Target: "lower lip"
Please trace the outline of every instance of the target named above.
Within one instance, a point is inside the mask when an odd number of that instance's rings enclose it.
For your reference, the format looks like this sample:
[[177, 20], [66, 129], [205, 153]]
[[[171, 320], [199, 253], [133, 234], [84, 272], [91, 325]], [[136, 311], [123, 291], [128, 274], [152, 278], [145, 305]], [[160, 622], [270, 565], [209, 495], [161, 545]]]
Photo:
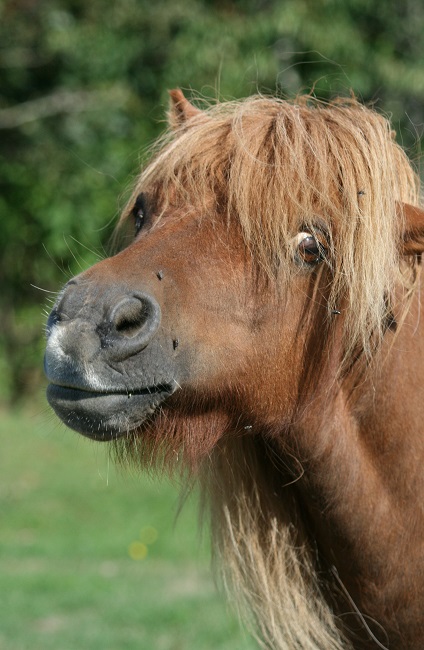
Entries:
[[101, 441], [109, 441], [123, 436], [140, 425], [147, 418], [153, 414], [155, 410], [173, 391], [172, 387], [166, 384], [124, 393], [114, 392], [108, 393], [94, 392], [61, 386], [56, 384], [49, 384], [47, 391], [47, 399], [59, 418], [69, 427], [90, 438]]

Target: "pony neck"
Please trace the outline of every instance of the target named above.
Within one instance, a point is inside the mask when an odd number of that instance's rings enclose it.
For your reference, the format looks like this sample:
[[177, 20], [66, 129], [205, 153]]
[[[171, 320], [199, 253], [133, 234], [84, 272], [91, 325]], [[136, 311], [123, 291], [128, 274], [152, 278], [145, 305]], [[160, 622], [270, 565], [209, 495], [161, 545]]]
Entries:
[[[336, 573], [351, 606], [365, 612], [390, 628], [395, 620], [401, 625], [407, 623], [412, 631], [422, 615], [418, 612], [419, 590], [423, 591], [422, 580], [417, 580], [417, 571], [422, 570], [424, 523], [422, 504], [424, 496], [424, 474], [422, 470], [424, 455], [424, 438], [421, 433], [424, 414], [423, 401], [419, 398], [421, 381], [417, 369], [424, 358], [423, 338], [419, 331], [419, 306], [417, 302], [396, 337], [388, 330], [381, 349], [360, 380], [349, 377], [342, 384], [328, 392], [328, 383], [322, 375], [314, 393], [292, 427], [290, 445], [302, 467], [303, 473], [296, 484], [300, 508], [311, 537], [316, 540], [322, 563]], [[287, 442], [281, 439], [280, 452], [283, 457], [287, 450]]]

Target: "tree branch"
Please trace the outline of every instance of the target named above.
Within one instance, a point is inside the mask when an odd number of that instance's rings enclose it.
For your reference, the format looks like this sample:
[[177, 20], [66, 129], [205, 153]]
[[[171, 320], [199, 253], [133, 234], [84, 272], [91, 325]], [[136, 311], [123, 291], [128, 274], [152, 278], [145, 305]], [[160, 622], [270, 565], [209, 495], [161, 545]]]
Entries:
[[25, 124], [62, 113], [76, 113], [91, 110], [100, 110], [112, 105], [116, 107], [125, 105], [129, 97], [129, 91], [121, 86], [116, 85], [106, 90], [82, 91], [73, 91], [60, 90], [49, 95], [0, 110], [0, 129], [9, 129], [18, 128]]

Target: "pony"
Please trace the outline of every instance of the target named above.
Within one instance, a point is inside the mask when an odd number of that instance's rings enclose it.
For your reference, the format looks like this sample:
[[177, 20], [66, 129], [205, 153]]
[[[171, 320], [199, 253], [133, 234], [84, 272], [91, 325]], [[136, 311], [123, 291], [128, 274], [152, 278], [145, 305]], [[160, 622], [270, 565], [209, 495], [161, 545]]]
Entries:
[[61, 292], [47, 322], [46, 368], [48, 402], [67, 426], [94, 440], [109, 441], [118, 459], [144, 468], [183, 474], [189, 484], [200, 483], [204, 513], [210, 519], [214, 562], [226, 589], [236, 597], [262, 647], [278, 650], [328, 650], [381, 648], [416, 650], [424, 648], [424, 407], [422, 397], [424, 342], [420, 297], [421, 257], [424, 247], [424, 221], [418, 177], [385, 117], [350, 97], [325, 103], [308, 96], [291, 101], [262, 96], [197, 108], [178, 89], [170, 92], [169, 129], [155, 144], [150, 161], [138, 178], [118, 226], [125, 248], [70, 280]]

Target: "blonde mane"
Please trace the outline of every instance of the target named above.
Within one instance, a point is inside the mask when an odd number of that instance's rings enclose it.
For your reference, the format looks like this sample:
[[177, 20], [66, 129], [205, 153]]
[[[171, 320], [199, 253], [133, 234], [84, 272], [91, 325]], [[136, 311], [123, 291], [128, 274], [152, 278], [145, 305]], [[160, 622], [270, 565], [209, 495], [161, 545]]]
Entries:
[[[260, 267], [275, 281], [290, 282], [293, 265], [288, 263], [293, 236], [301, 230], [323, 222], [331, 234], [329, 263], [332, 281], [328, 303], [329, 312], [344, 304], [344, 348], [347, 358], [358, 346], [371, 355], [371, 340], [382, 338], [390, 297], [399, 281], [407, 290], [413, 284], [413, 268], [401, 263], [399, 248], [403, 223], [395, 204], [400, 201], [418, 204], [419, 182], [403, 150], [396, 144], [388, 120], [352, 99], [323, 104], [308, 97], [291, 102], [257, 96], [243, 101], [219, 104], [193, 116], [186, 124], [167, 133], [159, 142], [153, 159], [138, 180], [122, 220], [126, 220], [139, 193], [157, 188], [162, 215], [172, 205], [193, 205], [206, 215], [217, 214], [240, 224], [244, 239]], [[259, 632], [259, 643], [271, 650], [338, 650], [352, 647], [343, 639], [342, 626], [322, 592], [314, 550], [308, 544], [290, 485], [282, 489], [281, 472], [269, 456], [272, 452], [264, 441], [229, 437], [217, 445], [205, 462], [209, 471], [202, 472], [202, 488], [211, 510], [214, 549], [225, 561], [223, 581], [237, 595], [237, 599], [253, 613], [252, 627]]]
[[317, 221], [326, 223], [331, 236], [329, 262], [332, 272], [332, 282], [328, 305], [329, 314], [343, 301], [345, 305], [345, 349], [347, 357], [359, 345], [365, 352], [370, 352], [370, 337], [379, 340], [387, 314], [388, 299], [399, 276], [399, 245], [403, 223], [396, 209], [397, 202], [417, 204], [419, 199], [419, 180], [402, 148], [396, 144], [390, 124], [384, 117], [353, 99], [338, 99], [328, 105], [305, 96], [294, 102], [256, 96], [243, 101], [218, 104], [196, 115], [180, 128], [170, 130], [156, 144], [156, 154], [137, 182], [123, 219], [127, 216], [138, 193], [153, 185], [161, 188], [162, 212], [166, 210], [170, 201], [192, 205], [210, 216], [215, 210], [240, 223], [245, 241], [260, 266], [272, 276], [280, 269], [279, 282], [290, 281], [291, 240], [300, 228], [316, 227]]

